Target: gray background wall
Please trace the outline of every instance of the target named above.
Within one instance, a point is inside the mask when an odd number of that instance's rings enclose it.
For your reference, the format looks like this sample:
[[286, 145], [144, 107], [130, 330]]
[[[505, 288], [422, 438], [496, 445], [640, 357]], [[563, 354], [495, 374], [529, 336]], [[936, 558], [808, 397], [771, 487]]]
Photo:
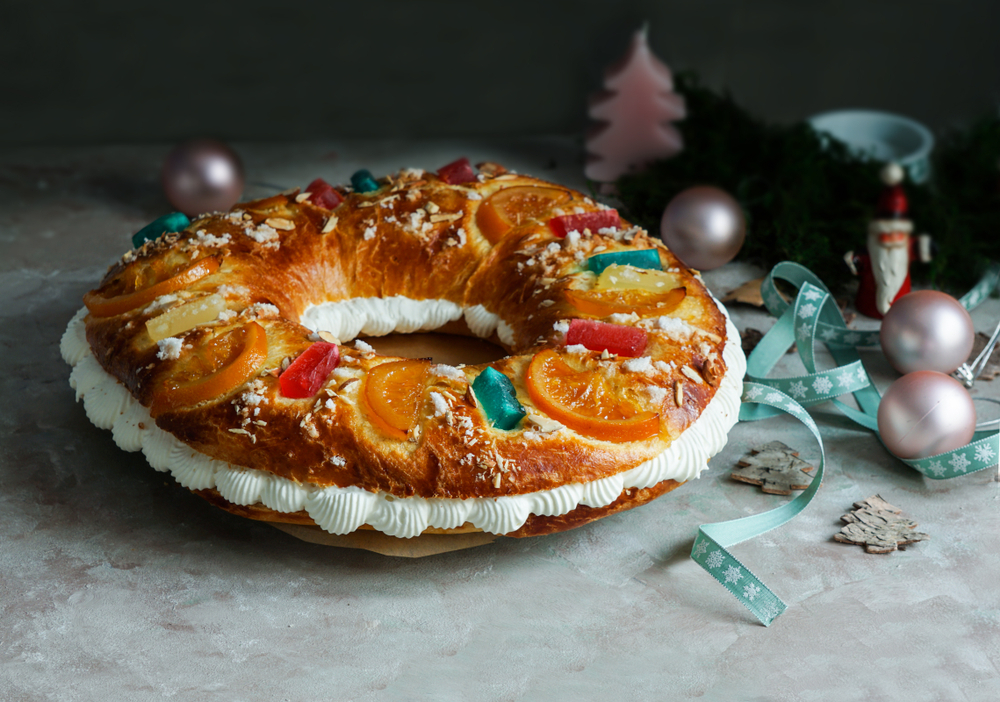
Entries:
[[652, 47], [674, 70], [695, 69], [709, 86], [729, 89], [741, 103], [768, 119], [790, 121], [833, 108], [870, 107], [905, 113], [937, 129], [993, 110], [1000, 86], [1000, 3], [988, 1], [946, 2], [932, 0], [844, 2], [797, 0], [653, 0], [560, 2], [492, 1], [265, 2], [252, 0], [227, 5], [183, 0], [167, 4], [114, 0], [95, 9], [78, 2], [5, 1], [0, 7], [4, 38], [0, 48], [0, 145], [171, 141], [202, 135], [232, 140], [292, 140], [378, 136], [418, 137], [579, 132], [585, 125], [585, 95], [600, 88], [602, 69], [622, 54], [633, 31], [648, 19]]

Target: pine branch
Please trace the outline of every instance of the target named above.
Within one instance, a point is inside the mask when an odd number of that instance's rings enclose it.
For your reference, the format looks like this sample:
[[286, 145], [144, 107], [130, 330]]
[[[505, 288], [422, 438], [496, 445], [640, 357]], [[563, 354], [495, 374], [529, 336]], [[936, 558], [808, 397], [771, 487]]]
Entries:
[[[681, 191], [696, 184], [713, 184], [726, 190], [739, 200], [747, 216], [748, 236], [740, 257], [768, 267], [782, 260], [793, 260], [809, 267], [829, 285], [839, 287], [851, 278], [841, 259], [846, 251], [864, 246], [866, 233], [881, 187], [878, 177], [880, 163], [852, 155], [843, 144], [817, 134], [805, 123], [784, 126], [764, 123], [740, 107], [728, 94], [718, 94], [701, 86], [690, 72], [676, 76], [677, 90], [687, 99], [688, 119], [677, 124], [684, 138], [684, 151], [674, 158], [653, 163], [645, 172], [620, 177], [617, 187], [628, 218], [657, 233], [664, 206]], [[990, 116], [942, 138], [934, 158], [934, 187], [906, 184], [916, 231], [932, 234], [939, 250], [930, 266], [915, 266], [914, 274], [941, 288], [960, 294], [975, 282], [989, 259], [1000, 259], [1000, 184], [996, 163], [1000, 152], [1000, 120]]]

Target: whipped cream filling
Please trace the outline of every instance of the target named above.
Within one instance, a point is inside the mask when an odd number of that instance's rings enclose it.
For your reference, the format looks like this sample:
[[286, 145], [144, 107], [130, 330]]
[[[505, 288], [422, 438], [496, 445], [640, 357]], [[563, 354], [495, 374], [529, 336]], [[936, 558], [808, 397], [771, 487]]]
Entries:
[[417, 300], [398, 295], [386, 298], [353, 298], [341, 301], [308, 305], [299, 322], [312, 331], [327, 331], [338, 339], [345, 341], [352, 339], [362, 333], [369, 336], [382, 336], [392, 333], [411, 333], [436, 329], [463, 316], [463, 308], [457, 304], [446, 300], [431, 299]]
[[[405, 538], [415, 537], [430, 527], [449, 529], [470, 523], [488, 533], [505, 534], [520, 528], [530, 515], [559, 516], [581, 505], [599, 508], [612, 503], [624, 489], [649, 487], [669, 478], [682, 482], [698, 477], [710, 458], [724, 447], [729, 431], [737, 421], [746, 363], [740, 345], [740, 335], [720, 304], [727, 321], [727, 339], [722, 356], [728, 369], [716, 393], [699, 418], [661, 454], [628, 471], [587, 483], [570, 483], [554, 489], [520, 495], [471, 499], [399, 497], [352, 487], [323, 487], [291, 481], [265, 472], [229, 464], [202, 454], [156, 426], [146, 409], [115, 378], [103, 370], [92, 353], [85, 334], [85, 307], [72, 318], [59, 344], [63, 359], [74, 368], [69, 380], [93, 425], [110, 430], [117, 445], [125, 451], [142, 451], [153, 469], [170, 473], [184, 487], [192, 489], [216, 488], [225, 499], [240, 506], [260, 503], [283, 514], [305, 510], [320, 527], [333, 534], [347, 534], [366, 524], [388, 535]], [[343, 341], [363, 332], [372, 335], [432, 329], [464, 315], [474, 333], [483, 337], [510, 325], [480, 306], [466, 309], [447, 301], [396, 298], [364, 298], [311, 306], [303, 316], [303, 324], [311, 329], [328, 331]]]
[[477, 336], [483, 338], [490, 337], [496, 331], [500, 321], [500, 317], [489, 311], [483, 306], [478, 304], [464, 309], [465, 320], [471, 331]]

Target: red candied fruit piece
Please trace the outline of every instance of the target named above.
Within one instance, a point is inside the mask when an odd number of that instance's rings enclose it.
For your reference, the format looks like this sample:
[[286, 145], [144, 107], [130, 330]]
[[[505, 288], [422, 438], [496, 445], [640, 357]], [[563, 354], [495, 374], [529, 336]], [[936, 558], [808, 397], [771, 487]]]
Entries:
[[316, 342], [294, 360], [280, 376], [279, 381], [282, 397], [297, 399], [313, 397], [325, 383], [329, 375], [338, 364], [340, 359], [339, 349], [336, 344], [325, 342]]
[[592, 233], [596, 233], [603, 228], [619, 228], [621, 224], [620, 216], [615, 208], [596, 212], [558, 216], [548, 221], [549, 226], [557, 237], [563, 238], [571, 231], [577, 231], [582, 233], [585, 229], [589, 229]]
[[310, 194], [308, 199], [315, 205], [331, 210], [336, 208], [343, 200], [342, 195], [323, 179], [317, 178], [308, 185], [305, 190]]
[[593, 351], [606, 351], [619, 356], [638, 357], [645, 351], [647, 344], [647, 333], [643, 329], [591, 320], [572, 319], [566, 337], [566, 346], [580, 344]]
[[459, 184], [471, 182], [475, 182], [477, 178], [468, 159], [463, 157], [440, 168], [437, 172], [438, 176], [445, 182], [449, 184]]

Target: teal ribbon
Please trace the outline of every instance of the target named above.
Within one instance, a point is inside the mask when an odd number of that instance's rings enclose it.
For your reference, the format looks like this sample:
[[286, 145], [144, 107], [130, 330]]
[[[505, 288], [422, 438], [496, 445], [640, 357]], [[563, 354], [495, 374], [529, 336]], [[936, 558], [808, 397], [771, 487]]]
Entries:
[[[825, 453], [819, 429], [804, 407], [830, 401], [847, 417], [878, 435], [877, 414], [880, 398], [855, 348], [879, 345], [878, 332], [861, 332], [849, 330], [829, 290], [810, 270], [793, 262], [776, 264], [761, 284], [762, 295], [767, 309], [779, 319], [748, 357], [740, 421], [757, 421], [788, 412], [801, 421], [814, 435], [820, 447], [820, 464], [808, 488], [785, 505], [760, 515], [700, 526], [690, 556], [723, 585], [767, 627], [787, 606], [726, 549], [786, 523], [806, 508], [820, 487], [825, 467]], [[930, 479], [945, 479], [965, 475], [996, 465], [1000, 450], [1000, 435], [995, 431], [979, 431], [967, 446], [924, 459], [899, 459]], [[959, 301], [969, 310], [984, 301], [1000, 282], [1000, 264], [993, 264], [980, 281]], [[770, 378], [766, 377], [794, 342], [807, 373], [796, 377]], [[824, 343], [837, 365], [831, 370], [818, 370], [814, 359], [817, 340]], [[798, 289], [793, 303], [782, 299], [775, 280], [783, 280]], [[835, 398], [851, 393], [858, 405], [857, 409]]]
[[820, 487], [825, 467], [825, 453], [819, 429], [812, 418], [800, 403], [778, 389], [753, 382], [744, 382], [743, 401], [779, 413], [789, 413], [801, 421], [815, 436], [820, 448], [820, 461], [813, 479], [805, 490], [789, 502], [773, 510], [736, 520], [702, 525], [693, 545], [691, 557], [725, 587], [766, 626], [786, 609], [785, 603], [778, 597], [754, 574], [728, 551], [730, 547], [765, 533], [788, 522], [807, 506]]

